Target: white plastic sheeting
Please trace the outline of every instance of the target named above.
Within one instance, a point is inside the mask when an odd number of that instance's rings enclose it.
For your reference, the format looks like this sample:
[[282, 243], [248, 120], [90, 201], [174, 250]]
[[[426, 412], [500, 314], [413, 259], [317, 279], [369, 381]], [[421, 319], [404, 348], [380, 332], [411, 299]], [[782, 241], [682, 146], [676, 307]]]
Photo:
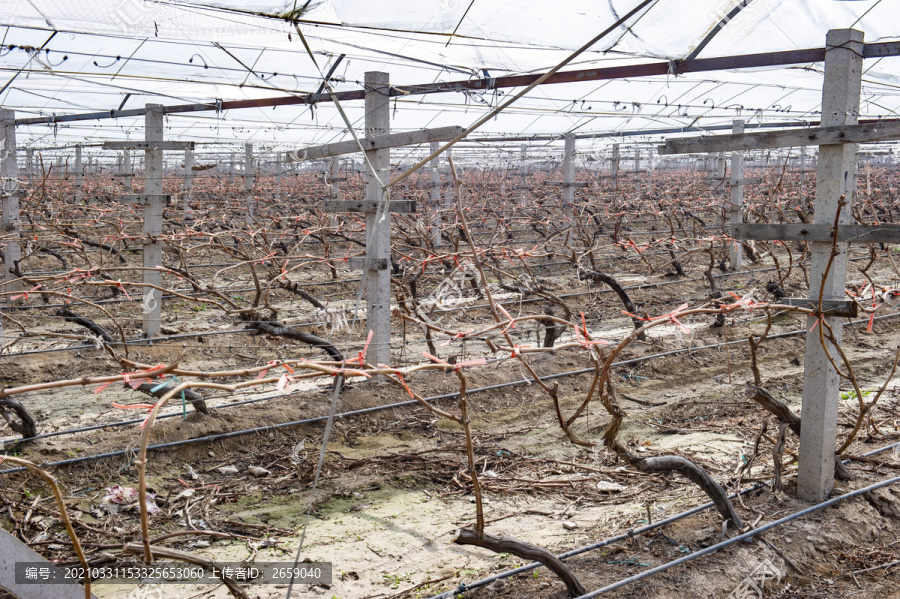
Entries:
[[[22, 115], [80, 112], [140, 106], [149, 102], [167, 104], [267, 97], [316, 91], [324, 73], [340, 54], [347, 55], [334, 73], [336, 90], [359, 89], [365, 71], [386, 70], [395, 85], [545, 71], [628, 12], [638, 0], [530, 2], [506, 0], [313, 0], [296, 23], [281, 18], [306, 2], [289, 0], [142, 1], [137, 0], [4, 0], [0, 20], [4, 27], [0, 62], [3, 90], [0, 103]], [[821, 63], [790, 67], [542, 86], [482, 128], [481, 134], [585, 133], [728, 124], [734, 117], [752, 121], [816, 120], [821, 93]], [[823, 46], [828, 28], [854, 27], [865, 31], [868, 43], [900, 38], [900, 16], [891, 0], [753, 0], [701, 51], [700, 58]], [[739, 0], [657, 0], [625, 27], [619, 27], [566, 68], [574, 69], [686, 58]], [[251, 141], [277, 147], [332, 141], [346, 137], [346, 128], [333, 106], [325, 102], [313, 110], [308, 107], [288, 107], [170, 116], [166, 136], [197, 141]], [[396, 129], [470, 124], [513, 90], [496, 93], [453, 93], [397, 99], [392, 128]], [[140, 118], [26, 127], [19, 139], [38, 145], [140, 135]], [[863, 116], [896, 116], [900, 108], [897, 92], [899, 58], [865, 61]], [[357, 127], [362, 117], [361, 102], [349, 102], [346, 109]], [[298, 32], [302, 33], [314, 53], [318, 68], [307, 53]], [[50, 52], [34, 52], [45, 43]]]

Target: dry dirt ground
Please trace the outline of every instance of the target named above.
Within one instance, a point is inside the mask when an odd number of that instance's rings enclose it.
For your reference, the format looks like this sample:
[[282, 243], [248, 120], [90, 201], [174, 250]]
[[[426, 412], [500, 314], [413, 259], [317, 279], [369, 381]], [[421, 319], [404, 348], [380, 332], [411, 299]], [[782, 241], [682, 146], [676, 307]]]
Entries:
[[[190, 531], [159, 542], [220, 561], [292, 561], [306, 524], [303, 558], [334, 563], [333, 584], [295, 589], [294, 597], [398, 599], [430, 596], [524, 563], [519, 557], [453, 544], [455, 531], [474, 522], [474, 500], [462, 477], [465, 458], [462, 429], [417, 407], [402, 407], [336, 421], [316, 497], [309, 495], [324, 428], [320, 422], [150, 453], [148, 473], [162, 509], [151, 521], [151, 537]], [[589, 544], [676, 514], [706, 501], [699, 489], [680, 477], [640, 474], [604, 450], [572, 446], [557, 425], [551, 400], [532, 384], [474, 393], [469, 397], [478, 469], [484, 485], [487, 531], [542, 545], [558, 553]], [[765, 588], [770, 597], [900, 597], [896, 560], [900, 560], [900, 487], [859, 498], [799, 519], [765, 535], [766, 542], [743, 543], [606, 595], [612, 597], [726, 597], [767, 558], [781, 576]], [[766, 416], [743, 395], [745, 381], [751, 380], [746, 344], [671, 355], [616, 368], [619, 399], [628, 414], [619, 437], [637, 453], [686, 455], [702, 464], [718, 481], [728, 484], [751, 455]], [[261, 390], [226, 399], [210, 394], [211, 416], [189, 413], [160, 421], [152, 432], [155, 444], [328, 414], [331, 392], [327, 383], [316, 383], [284, 396]], [[567, 561], [589, 591], [719, 541], [719, 515], [709, 510]], [[138, 517], [132, 508], [110, 515], [100, 503], [110, 485], [137, 486], [132, 454], [55, 469], [90, 558], [98, 559], [125, 540], [139, 540]], [[73, 559], [45, 486], [19, 473], [2, 478], [2, 526], [33, 542], [43, 554], [65, 561]], [[184, 366], [218, 369], [245, 362], [243, 352], [263, 360], [284, 356], [284, 347], [250, 335], [236, 347], [232, 338], [209, 338], [202, 344], [165, 343], [132, 348], [133, 357], [152, 364], [177, 356]], [[111, 388], [102, 394], [52, 390], [30, 399], [42, 432], [122, 419], [109, 403], [142, 401], [128, 390]], [[136, 447], [138, 428], [131, 425], [39, 440], [19, 448], [19, 454], [39, 463]], [[844, 335], [849, 355], [866, 390], [884, 382], [900, 333], [895, 320], [884, 320], [869, 335], [857, 326]], [[761, 353], [764, 386], [799, 412], [803, 337], [766, 340]], [[2, 384], [52, 380], [111, 367], [101, 351], [82, 350], [76, 362], [68, 354], [39, 354], [4, 366]], [[649, 344], [634, 346], [634, 356], [743, 338], [760, 330], [759, 316], [740, 315], [723, 330], [697, 320], [689, 337], [663, 326]], [[783, 492], [766, 487], [744, 497], [737, 507], [745, 523], [768, 522], [806, 507], [792, 498], [797, 442], [788, 432]], [[893, 380], [872, 416], [874, 425], [846, 452], [855, 456], [900, 441], [900, 400]], [[468, 592], [467, 597], [565, 597], [564, 586], [544, 568]], [[228, 597], [225, 587], [96, 585], [100, 598], [173, 597]], [[408, 400], [402, 389], [380, 382], [352, 384], [340, 395], [340, 412]], [[855, 480], [838, 483], [835, 494], [898, 475], [900, 451], [850, 464]], [[502, 362], [470, 370], [470, 389], [520, 379], [519, 366]], [[544, 374], [590, 367], [581, 356], [563, 352], [529, 358], [537, 371]], [[770, 426], [752, 471], [743, 474], [744, 486], [772, 479], [771, 442], [778, 428]], [[563, 410], [569, 415], [589, 389], [589, 374], [558, 379]], [[424, 397], [457, 391], [456, 377], [430, 374], [409, 381]], [[599, 441], [609, 417], [598, 403], [574, 427], [588, 441]], [[285, 597], [284, 586], [252, 586], [250, 597]], [[841, 438], [850, 430], [855, 399], [842, 400]], [[602, 333], [614, 338], [629, 322], [619, 318], [604, 323]], [[776, 322], [772, 334], [797, 328], [798, 320], [785, 316]], [[265, 397], [267, 401], [216, 410], [221, 403]], [[455, 400], [441, 400], [437, 405], [456, 412]], [[256, 478], [248, 468], [264, 467], [269, 473]], [[219, 471], [233, 465], [238, 473]]]

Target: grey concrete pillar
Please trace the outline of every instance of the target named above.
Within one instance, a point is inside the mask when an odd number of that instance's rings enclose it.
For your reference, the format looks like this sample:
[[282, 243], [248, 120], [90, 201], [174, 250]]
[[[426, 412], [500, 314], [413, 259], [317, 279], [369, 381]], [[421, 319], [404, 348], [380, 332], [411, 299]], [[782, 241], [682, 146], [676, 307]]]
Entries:
[[[831, 365], [821, 344], [818, 327], [807, 333], [804, 372], [801, 439], [799, 455], [798, 496], [802, 500], [820, 502], [832, 492], [834, 484], [834, 463], [839, 395], [839, 376]], [[850, 29], [829, 31], [826, 40], [826, 52], [823, 82], [822, 127], [857, 124], [859, 111], [864, 33]], [[840, 223], [852, 223], [852, 204], [855, 198], [856, 145], [852, 144], [820, 145], [818, 157], [814, 223], [833, 225], [841, 196], [846, 198], [848, 204], [841, 212]], [[837, 244], [835, 256], [826, 277], [826, 269], [832, 254], [832, 242], [810, 242], [809, 247], [811, 260], [810, 273], [810, 298], [817, 301], [824, 276], [824, 299], [844, 300], [847, 263], [847, 243]], [[842, 322], [837, 318], [827, 318], [838, 344], [842, 338]], [[817, 319], [808, 316], [807, 330], [811, 330]]]

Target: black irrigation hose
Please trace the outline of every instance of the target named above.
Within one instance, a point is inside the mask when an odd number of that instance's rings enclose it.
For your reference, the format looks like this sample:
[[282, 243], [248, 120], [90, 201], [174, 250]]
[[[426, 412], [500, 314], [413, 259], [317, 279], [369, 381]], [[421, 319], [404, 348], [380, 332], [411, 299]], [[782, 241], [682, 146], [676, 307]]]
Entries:
[[[842, 500], [900, 481], [900, 476], [832, 499], [816, 505], [722, 543], [710, 547], [612, 584], [576, 599], [587, 599], [681, 564], [739, 541], [747, 539], [768, 529]], [[708, 502], [662, 520], [595, 543], [560, 554], [558, 558], [565, 559], [601, 548], [620, 541], [627, 540], [636, 536], [667, 525], [715, 506], [713, 502]], [[542, 566], [541, 562], [532, 563], [496, 574], [469, 584], [461, 583], [458, 588], [432, 597], [429, 599], [454, 599], [465, 592], [486, 586], [496, 581], [530, 571]], [[745, 495], [764, 487], [760, 482], [751, 487], [730, 495], [728, 499], [733, 499], [740, 495]], [[900, 446], [900, 441], [862, 455], [870, 457]]]
[[844, 494], [814, 505], [787, 516], [693, 553], [619, 581], [578, 597], [577, 599], [591, 599], [605, 593], [662, 572], [674, 567], [716, 552], [724, 548], [742, 541], [750, 540], [757, 535], [806, 515], [836, 504], [844, 500], [853, 498], [875, 490], [895, 484], [900, 482], [900, 475]]
[[[209, 442], [254, 433], [266, 432], [282, 428], [314, 423], [329, 420], [328, 415], [219, 434], [148, 446], [148, 451], [205, 442]], [[746, 338], [722, 343], [679, 349], [613, 363], [612, 366], [621, 366], [665, 356], [747, 342]], [[124, 456], [132, 450], [117, 451], [52, 462], [43, 462], [39, 465], [45, 468], [74, 464], [112, 457]], [[401, 407], [420, 404], [416, 399], [335, 414], [334, 418], [340, 418], [371, 413]], [[518, 380], [467, 390], [468, 395], [475, 393], [532, 383], [527, 379]], [[594, 367], [553, 374], [540, 377], [542, 381], [594, 372]], [[428, 402], [459, 397], [459, 391], [423, 399]], [[767, 339], [780, 338], [801, 334], [807, 331], [803, 329], [768, 336]], [[236, 403], [231, 405], [243, 405], [264, 401], [277, 396], [270, 396]], [[0, 474], [8, 474], [27, 470], [25, 467], [0, 470]], [[878, 320], [900, 316], [900, 311], [890, 314], [874, 317]], [[131, 423], [137, 421], [127, 421], [96, 427], [103, 428]], [[847, 322], [847, 326], [868, 323], [868, 319]], [[502, 361], [510, 358], [493, 359], [491, 362]], [[296, 393], [278, 396], [289, 397]], [[66, 434], [65, 430], [58, 434]]]

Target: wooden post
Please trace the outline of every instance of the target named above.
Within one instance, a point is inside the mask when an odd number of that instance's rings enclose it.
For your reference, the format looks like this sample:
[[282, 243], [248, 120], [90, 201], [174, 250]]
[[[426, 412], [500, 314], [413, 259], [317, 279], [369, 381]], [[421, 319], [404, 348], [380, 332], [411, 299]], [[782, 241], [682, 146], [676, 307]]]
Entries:
[[[382, 214], [366, 212], [366, 255], [368, 272], [363, 274], [366, 281], [367, 329], [374, 332], [367, 356], [368, 363], [391, 365], [390, 326], [391, 271], [390, 266], [390, 213], [384, 210]], [[386, 135], [390, 132], [389, 75], [383, 72], [366, 72], [364, 76], [365, 90], [365, 136], [372, 138]], [[388, 180], [390, 173], [390, 148], [366, 150], [365, 154], [374, 171], [366, 170], [366, 200], [380, 203], [386, 199], [387, 191], [381, 185]]]
[[[730, 197], [729, 222], [733, 225], [743, 222], [743, 204], [744, 184], [739, 182], [743, 179], [744, 158], [742, 152], [736, 151], [731, 154], [731, 170], [733, 183], [731, 187]], [[729, 268], [733, 271], [739, 271], [742, 266], [743, 246], [737, 241], [732, 241], [729, 248]], [[737, 134], [744, 132], [745, 124], [743, 120], [737, 119], [733, 121], [732, 133]]]
[[[817, 319], [808, 316], [801, 419], [803, 423], [799, 452], [798, 499], [815, 502], [823, 501], [832, 491], [834, 484], [834, 463], [839, 395], [839, 376], [830, 363], [820, 342], [818, 328], [811, 330]], [[821, 122], [822, 126], [857, 124], [860, 103], [863, 33], [852, 29], [830, 30], [826, 38], [826, 45]], [[841, 195], [849, 203], [841, 212], [840, 223], [852, 223], [852, 204], [855, 193], [856, 144], [820, 145], [818, 159], [815, 204], [813, 219], [814, 224], [833, 224]], [[824, 285], [824, 299], [843, 300], [846, 280], [847, 243], [839, 243]], [[832, 242], [810, 242], [810, 299], [818, 301], [823, 276], [832, 254]], [[834, 317], [825, 319], [832, 326], [837, 344], [842, 341], [842, 322]]]
[[194, 155], [193, 150], [187, 149], [184, 152], [184, 183], [183, 187], [186, 191], [192, 189], [193, 175], [193, 169]]
[[[17, 181], [15, 114], [13, 110], [0, 109], [0, 178], [2, 178], [2, 227], [0, 227], [0, 237], [4, 241], [3, 292], [16, 292], [22, 290], [22, 283], [13, 272], [15, 263], [22, 257], [22, 246], [19, 240], [19, 193]], [[7, 295], [6, 302], [12, 303], [11, 296]]]
[[80, 204], [83, 199], [83, 176], [82, 153], [82, 148], [80, 145], [76, 145], [75, 150], [74, 170], [75, 178], [75, 203]]
[[[162, 292], [158, 289], [150, 288], [145, 285], [161, 286], [161, 270], [152, 270], [162, 265], [162, 246], [158, 238], [162, 232], [163, 201], [151, 199], [144, 204], [144, 212], [143, 273], [143, 298], [142, 305], [144, 334], [149, 338], [159, 336], [161, 326], [161, 306]], [[163, 149], [147, 149], [145, 153], [145, 193], [151, 197], [163, 195]], [[145, 142], [163, 142], [163, 119], [162, 104], [146, 104], [147, 110], [145, 120]]]
[[575, 137], [575, 133], [570, 133], [565, 136], [565, 144], [563, 164], [563, 212], [568, 222], [568, 226], [574, 226], [574, 199], [575, 189], [573, 185], [575, 181], [574, 173]]
[[[441, 232], [442, 224], [441, 205], [440, 207], [441, 189], [440, 157], [438, 156], [430, 161], [429, 166], [430, 178], [431, 186], [429, 190], [430, 203], [429, 210], [431, 214], [431, 225], [432, 229], [431, 234], [433, 245], [438, 246], [442, 244]], [[440, 147], [440, 142], [431, 142], [430, 147], [431, 153], [436, 152]]]

